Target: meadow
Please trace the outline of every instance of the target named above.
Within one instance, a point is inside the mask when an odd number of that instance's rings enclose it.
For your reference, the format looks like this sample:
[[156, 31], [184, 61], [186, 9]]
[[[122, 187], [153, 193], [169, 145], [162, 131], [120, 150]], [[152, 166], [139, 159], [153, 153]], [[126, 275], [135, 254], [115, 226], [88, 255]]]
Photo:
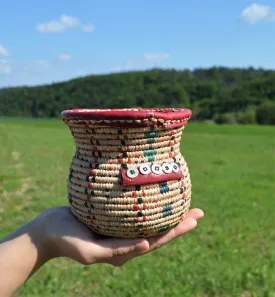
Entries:
[[[149, 254], [134, 260], [119, 268], [106, 265], [83, 266], [68, 259], [57, 259], [46, 264], [21, 288], [15, 296], [34, 297], [64, 296], [123, 297], [138, 296], [209, 297], [225, 297], [229, 296], [248, 297], [275, 297], [275, 153], [275, 128], [268, 126], [236, 126], [189, 123], [184, 131], [181, 149], [190, 169], [193, 187], [192, 196], [192, 207], [198, 207], [204, 210], [206, 216], [199, 223], [197, 228], [188, 234]], [[74, 152], [74, 146], [72, 136], [61, 120], [28, 120], [0, 119], [0, 238], [31, 219], [44, 209], [60, 205], [67, 205], [67, 196], [66, 183], [69, 165]]]

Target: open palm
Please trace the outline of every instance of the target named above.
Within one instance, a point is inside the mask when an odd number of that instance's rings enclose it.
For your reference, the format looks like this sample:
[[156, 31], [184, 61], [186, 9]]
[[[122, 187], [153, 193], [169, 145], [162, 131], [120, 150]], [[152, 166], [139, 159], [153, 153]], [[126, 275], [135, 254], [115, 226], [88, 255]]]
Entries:
[[176, 238], [195, 228], [197, 224], [197, 220], [203, 217], [203, 212], [199, 209], [191, 209], [181, 223], [163, 235], [151, 237], [143, 239], [128, 239], [108, 238], [100, 236], [94, 233], [81, 223], [72, 215], [69, 207], [66, 206], [49, 209], [41, 214], [47, 240], [53, 257], [67, 257], [86, 265], [96, 263], [108, 263], [115, 266], [120, 266], [133, 258], [144, 254], [161, 247]]

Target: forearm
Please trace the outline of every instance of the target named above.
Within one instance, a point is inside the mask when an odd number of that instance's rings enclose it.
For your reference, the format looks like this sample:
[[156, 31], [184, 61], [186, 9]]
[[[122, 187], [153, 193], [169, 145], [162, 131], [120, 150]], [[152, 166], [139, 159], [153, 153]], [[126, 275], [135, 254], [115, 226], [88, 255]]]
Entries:
[[41, 228], [41, 220], [37, 218], [15, 231], [7, 237], [0, 241], [0, 287], [1, 297], [7, 297], [12, 295], [30, 276], [50, 258], [48, 253], [46, 244]]
[[116, 266], [120, 266], [133, 258], [154, 250], [193, 229], [197, 224], [197, 220], [203, 217], [203, 212], [198, 209], [191, 210], [181, 223], [173, 229], [162, 235], [149, 238], [147, 240], [135, 239], [102, 238], [92, 232], [76, 219], [71, 212], [69, 207], [57, 207], [43, 212], [36, 218], [7, 237], [0, 241], [0, 297], [9, 297], [37, 270], [46, 262], [50, 259], [58, 257], [66, 257], [83, 264], [106, 263]]

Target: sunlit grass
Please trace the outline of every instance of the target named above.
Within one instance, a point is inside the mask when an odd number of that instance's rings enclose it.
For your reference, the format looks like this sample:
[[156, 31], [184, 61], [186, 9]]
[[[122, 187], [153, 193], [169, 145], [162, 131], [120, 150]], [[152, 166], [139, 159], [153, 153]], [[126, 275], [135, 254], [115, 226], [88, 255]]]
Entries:
[[[201, 207], [205, 212], [205, 217], [191, 233], [150, 254], [128, 263], [122, 268], [115, 268], [104, 265], [85, 267], [66, 259], [58, 259], [47, 264], [24, 286], [20, 290], [16, 296], [37, 297], [48, 296], [111, 296], [115, 297], [138, 296], [207, 296], [211, 297], [218, 296], [275, 296], [275, 230], [274, 226], [275, 192], [274, 184], [275, 172], [274, 143], [275, 127], [245, 126], [226, 126], [190, 124], [186, 127], [182, 140], [182, 152], [188, 162], [193, 183], [192, 207]], [[74, 152], [73, 138], [61, 120], [1, 120], [0, 128], [0, 236], [2, 237], [28, 221], [45, 208], [67, 204], [66, 181], [70, 162]]]

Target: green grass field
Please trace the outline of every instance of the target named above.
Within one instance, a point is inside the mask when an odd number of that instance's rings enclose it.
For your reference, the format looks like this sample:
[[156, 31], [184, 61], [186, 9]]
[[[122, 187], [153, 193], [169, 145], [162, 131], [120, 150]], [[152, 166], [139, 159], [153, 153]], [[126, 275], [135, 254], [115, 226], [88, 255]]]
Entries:
[[[205, 297], [226, 296], [251, 297], [257, 296], [268, 297], [275, 296], [275, 157], [275, 128], [254, 126], [222, 126], [195, 124], [189, 123], [185, 129], [182, 140], [182, 152], [188, 162], [193, 183], [192, 207], [201, 207], [205, 213], [205, 218], [200, 221], [197, 228], [185, 236], [152, 253], [134, 260], [121, 268], [116, 268], [106, 265], [83, 266], [70, 260], [60, 259], [49, 262], [30, 279], [19, 291], [16, 296], [32, 297], [67, 296], [119, 297], [160, 296], [186, 297], [201, 296]], [[45, 208], [67, 204], [66, 183], [68, 169], [74, 150], [73, 140], [67, 128], [61, 121], [39, 120], [7, 120], [1, 119], [0, 127], [0, 238], [30, 220]]]

